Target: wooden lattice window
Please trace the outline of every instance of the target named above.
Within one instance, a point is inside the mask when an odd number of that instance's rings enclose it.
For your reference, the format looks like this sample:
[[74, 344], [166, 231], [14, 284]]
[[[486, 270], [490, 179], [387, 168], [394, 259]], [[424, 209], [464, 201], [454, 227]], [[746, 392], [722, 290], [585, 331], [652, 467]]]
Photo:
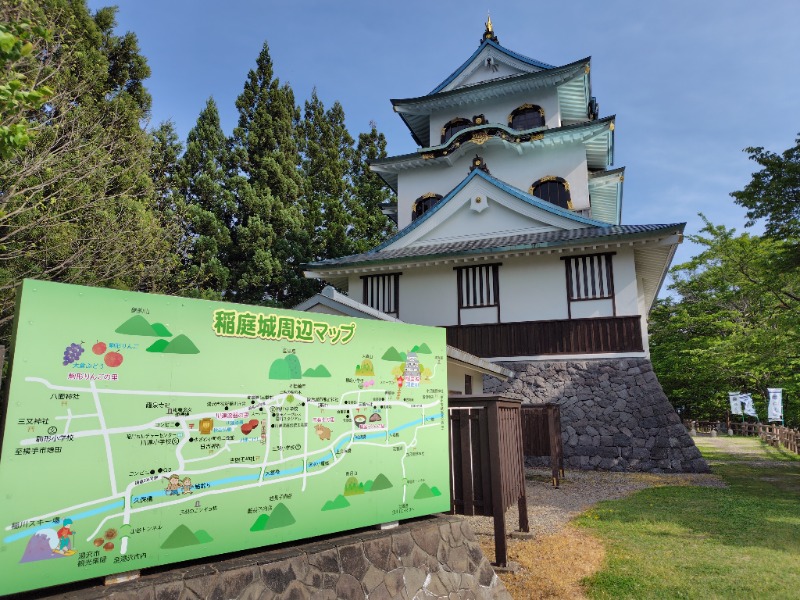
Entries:
[[508, 125], [515, 130], [526, 130], [545, 126], [544, 109], [537, 105], [523, 104], [510, 113], [508, 120]]
[[400, 273], [392, 273], [388, 274], [381, 274], [362, 276], [363, 286], [362, 302], [366, 305], [385, 313], [399, 318], [399, 281]]
[[533, 184], [529, 190], [529, 193], [534, 196], [565, 209], [573, 210], [569, 184], [562, 178], [554, 176], [547, 176], [540, 179]]
[[431, 193], [426, 193], [415, 200], [412, 206], [412, 216], [411, 220], [413, 221], [420, 217], [432, 208], [442, 199], [442, 195]]
[[458, 132], [473, 125], [471, 120], [464, 118], [455, 118], [445, 124], [441, 131], [441, 143], [443, 144]]
[[496, 307], [497, 311], [497, 322], [499, 322], [500, 311], [499, 288], [499, 263], [462, 267], [456, 267], [458, 292], [458, 323], [461, 324], [461, 310]]
[[[608, 299], [612, 300], [612, 313], [616, 316], [615, 298], [612, 259], [613, 253], [600, 253], [594, 254], [561, 258], [565, 261], [566, 271], [567, 297], [569, 307], [574, 302]], [[571, 307], [568, 311], [571, 319]]]

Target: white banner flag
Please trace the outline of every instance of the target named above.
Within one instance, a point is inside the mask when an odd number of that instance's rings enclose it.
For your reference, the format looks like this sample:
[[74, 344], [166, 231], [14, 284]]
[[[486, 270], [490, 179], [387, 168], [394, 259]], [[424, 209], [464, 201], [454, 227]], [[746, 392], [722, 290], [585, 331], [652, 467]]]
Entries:
[[740, 392], [728, 392], [729, 395], [730, 409], [731, 414], [736, 415], [741, 415], [742, 413], [740, 398]]
[[769, 401], [768, 406], [768, 421], [783, 421], [782, 406], [782, 388], [768, 388]]
[[752, 398], [750, 394], [740, 394], [740, 400], [744, 405], [743, 410], [745, 415], [756, 417], [758, 417], [757, 413], [754, 407]]

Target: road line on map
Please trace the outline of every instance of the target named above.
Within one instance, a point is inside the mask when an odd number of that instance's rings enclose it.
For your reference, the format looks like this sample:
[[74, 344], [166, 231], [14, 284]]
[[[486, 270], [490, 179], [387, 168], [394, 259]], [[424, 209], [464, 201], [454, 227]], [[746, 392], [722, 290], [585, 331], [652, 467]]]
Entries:
[[92, 396], [96, 407], [98, 420], [101, 428], [106, 450], [106, 459], [107, 459], [112, 495], [116, 496], [118, 492], [112, 454], [110, 439], [102, 409], [100, 398], [93, 381], [89, 383], [92, 391]]

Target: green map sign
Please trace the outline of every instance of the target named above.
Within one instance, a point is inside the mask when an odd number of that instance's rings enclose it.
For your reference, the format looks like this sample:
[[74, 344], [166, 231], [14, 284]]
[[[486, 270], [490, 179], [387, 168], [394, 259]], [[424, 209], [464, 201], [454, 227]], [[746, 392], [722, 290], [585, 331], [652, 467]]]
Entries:
[[15, 328], [13, 360], [0, 459], [0, 574], [0, 595], [325, 534], [449, 510], [450, 505], [445, 331], [428, 327], [26, 280], [23, 284]]

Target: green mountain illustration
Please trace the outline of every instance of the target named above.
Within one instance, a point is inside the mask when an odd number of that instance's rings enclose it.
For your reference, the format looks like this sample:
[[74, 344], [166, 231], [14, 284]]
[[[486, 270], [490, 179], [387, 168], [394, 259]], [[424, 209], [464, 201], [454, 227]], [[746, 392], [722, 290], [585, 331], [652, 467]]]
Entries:
[[302, 371], [300, 362], [296, 355], [292, 354], [288, 354], [285, 358], [280, 358], [275, 360], [270, 367], [269, 374], [269, 379], [285, 380], [302, 378]]
[[269, 520], [269, 516], [265, 514], [258, 515], [258, 517], [250, 528], [250, 532], [262, 531], [266, 529]]
[[432, 352], [429, 347], [426, 343], [422, 343], [424, 344], [417, 346], [416, 345], [412, 348], [411, 352], [414, 352], [422, 354], [431, 354]]
[[331, 375], [327, 368], [321, 364], [314, 368], [310, 368], [306, 370], [303, 374], [304, 377], [331, 377]]
[[278, 503], [275, 507], [265, 525], [264, 529], [274, 529], [288, 526], [294, 524], [296, 521], [289, 509], [282, 503]]
[[381, 358], [386, 361], [399, 362], [405, 362], [406, 358], [406, 354], [399, 352], [396, 348], [392, 346], [385, 352]]
[[161, 545], [161, 549], [173, 549], [203, 543], [186, 525], [179, 525], [167, 538]]
[[164, 337], [171, 337], [173, 334], [168, 330], [166, 326], [161, 323], [151, 323], [152, 330], [159, 336]]
[[199, 349], [195, 345], [187, 336], [181, 334], [172, 339], [163, 351], [164, 353], [187, 354], [195, 354], [199, 353]]
[[338, 495], [334, 500], [330, 500], [325, 503], [321, 510], [323, 511], [339, 509], [348, 507], [351, 505], [344, 496]]
[[377, 491], [392, 488], [393, 486], [386, 476], [381, 473], [375, 479], [372, 484], [370, 491]]
[[422, 483], [417, 491], [414, 496], [415, 499], [422, 499], [435, 497], [441, 495], [441, 492], [435, 487], [431, 488], [426, 483]]
[[117, 333], [123, 333], [129, 335], [145, 335], [149, 337], [169, 337], [172, 335], [166, 327], [160, 323], [156, 323], [150, 326], [150, 322], [141, 315], [135, 315], [114, 330]]
[[187, 336], [180, 334], [170, 341], [162, 339], [158, 340], [146, 349], [147, 352], [160, 353], [189, 354], [196, 354], [200, 352], [198, 348], [194, 344]]
[[146, 349], [147, 352], [159, 353], [164, 351], [164, 349], [169, 345], [169, 340], [159, 339]]
[[213, 541], [213, 539], [209, 533], [202, 529], [195, 532], [195, 536], [200, 544], [204, 544], [202, 543], [207, 543]]

